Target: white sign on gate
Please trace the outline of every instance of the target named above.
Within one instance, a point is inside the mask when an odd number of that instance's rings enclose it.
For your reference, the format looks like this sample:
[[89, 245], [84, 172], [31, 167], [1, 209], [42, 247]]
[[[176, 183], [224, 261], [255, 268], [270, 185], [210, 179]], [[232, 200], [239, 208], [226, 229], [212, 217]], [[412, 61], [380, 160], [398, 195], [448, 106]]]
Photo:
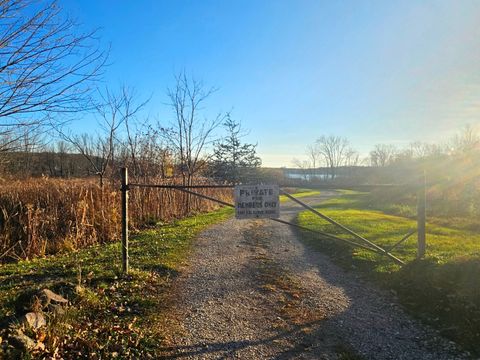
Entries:
[[237, 185], [234, 190], [235, 200], [235, 211], [237, 219], [266, 218], [278, 218], [280, 214], [279, 191], [278, 185]]

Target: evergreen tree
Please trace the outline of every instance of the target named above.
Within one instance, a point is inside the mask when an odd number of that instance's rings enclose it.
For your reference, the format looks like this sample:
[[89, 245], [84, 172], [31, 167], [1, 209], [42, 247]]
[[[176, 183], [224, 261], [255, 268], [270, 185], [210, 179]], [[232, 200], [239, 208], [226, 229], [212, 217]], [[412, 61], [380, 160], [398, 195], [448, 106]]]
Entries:
[[227, 134], [223, 139], [214, 143], [214, 151], [212, 169], [212, 174], [214, 178], [235, 184], [241, 182], [245, 182], [255, 173], [255, 169], [261, 165], [261, 160], [256, 154], [256, 145], [252, 144], [242, 143], [240, 138], [244, 136], [240, 123], [233, 120], [227, 115], [225, 123], [222, 125], [226, 128]]

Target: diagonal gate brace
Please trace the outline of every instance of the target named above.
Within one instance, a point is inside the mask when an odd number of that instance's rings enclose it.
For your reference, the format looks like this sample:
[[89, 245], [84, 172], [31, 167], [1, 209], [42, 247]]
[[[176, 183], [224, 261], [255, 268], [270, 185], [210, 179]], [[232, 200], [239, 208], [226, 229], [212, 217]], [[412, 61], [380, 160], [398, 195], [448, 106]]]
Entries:
[[390, 252], [404, 242], [414, 234], [418, 231], [415, 229], [413, 230], [412, 230], [408, 233], [400, 240], [389, 248], [388, 249], [389, 253]]
[[367, 244], [376, 249], [379, 254], [386, 256], [398, 264], [402, 265], [406, 264], [403, 261], [393, 255], [385, 249], [374, 243], [361, 236], [350, 229], [332, 219], [326, 215], [322, 214], [312, 207], [304, 203], [296, 198], [290, 194], [281, 189], [280, 190], [283, 194], [295, 202], [299, 204], [311, 212], [325, 220], [330, 223], [340, 228], [359, 240], [366, 244]]

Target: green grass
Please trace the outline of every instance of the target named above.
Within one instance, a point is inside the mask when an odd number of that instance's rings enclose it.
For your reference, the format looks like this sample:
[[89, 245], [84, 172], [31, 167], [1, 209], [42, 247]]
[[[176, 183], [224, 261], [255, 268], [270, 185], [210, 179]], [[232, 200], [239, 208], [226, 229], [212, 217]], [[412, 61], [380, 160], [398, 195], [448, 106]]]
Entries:
[[[288, 192], [296, 198], [300, 198], [318, 195], [320, 194], [320, 191], [316, 190], [301, 188], [297, 188], [292, 192]], [[280, 203], [284, 202], [289, 201], [288, 197], [284, 195], [280, 195]]]
[[[51, 353], [57, 348], [60, 354], [68, 358], [80, 351], [84, 357], [93, 352], [100, 356], [117, 352], [120, 358], [142, 358], [148, 354], [156, 356], [164, 334], [161, 324], [169, 301], [169, 286], [173, 278], [178, 275], [180, 267], [185, 262], [195, 236], [208, 226], [231, 216], [232, 209], [221, 209], [215, 212], [199, 215], [160, 226], [131, 236], [130, 247], [130, 260], [131, 272], [126, 276], [121, 274], [121, 248], [119, 243], [92, 247], [72, 253], [0, 266], [0, 323], [3, 329], [0, 333], [0, 338], [6, 339], [6, 325], [28, 311], [32, 296], [39, 289], [48, 288], [67, 297], [72, 304], [61, 320], [62, 326], [57, 325], [32, 336], [41, 338]], [[5, 348], [5, 339], [0, 352], [0, 358], [18, 356]], [[39, 358], [45, 354], [42, 350], [32, 355]], [[60, 319], [52, 319], [55, 324]]]
[[[359, 208], [377, 210], [388, 214], [415, 219], [417, 211], [416, 189], [411, 187], [387, 187], [376, 189], [368, 193], [363, 193], [364, 196], [357, 197], [356, 201]], [[438, 190], [431, 189], [427, 189], [427, 213], [430, 223], [455, 229], [480, 232], [480, 222], [478, 216], [472, 215], [460, 215], [465, 211], [464, 206], [458, 205], [458, 199], [454, 199], [449, 202], [448, 198], [441, 197]], [[349, 190], [343, 190], [341, 194], [348, 195], [360, 194]]]
[[[419, 261], [415, 260], [417, 239], [415, 234], [392, 252], [408, 264], [402, 267], [385, 257], [360, 248], [354, 248], [335, 241], [323, 240], [316, 236], [304, 234], [305, 242], [329, 254], [343, 267], [361, 272], [381, 285], [395, 292], [405, 307], [418, 317], [440, 329], [444, 335], [458, 342], [476, 354], [480, 354], [480, 280], [480, 236], [478, 232], [438, 225], [438, 223], [427, 223], [427, 257]], [[391, 246], [411, 230], [416, 229], [416, 221], [411, 218], [388, 214], [368, 207], [368, 194], [356, 192], [340, 192], [340, 196], [329, 200], [317, 207], [319, 211], [353, 230], [368, 239], [384, 247]], [[305, 211], [299, 214], [297, 221], [300, 225], [337, 235], [352, 240], [353, 238], [310, 212]]]

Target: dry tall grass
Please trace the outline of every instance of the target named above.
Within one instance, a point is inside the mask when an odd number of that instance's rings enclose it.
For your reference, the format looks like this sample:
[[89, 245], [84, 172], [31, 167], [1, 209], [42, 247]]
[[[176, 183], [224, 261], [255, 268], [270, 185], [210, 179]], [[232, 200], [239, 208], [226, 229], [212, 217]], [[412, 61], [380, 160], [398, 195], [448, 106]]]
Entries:
[[[118, 240], [120, 236], [121, 227], [120, 204], [120, 185], [107, 185], [101, 190], [96, 179], [66, 180], [43, 178], [18, 181], [3, 181], [0, 190], [0, 262], [15, 259], [23, 259], [55, 253], [62, 250], [72, 250], [99, 243]], [[211, 210], [217, 207], [214, 203], [194, 197], [191, 201], [189, 211], [185, 207], [185, 195], [175, 190], [144, 188], [135, 188], [130, 191], [129, 211], [131, 228], [137, 228], [159, 221], [167, 221], [185, 216], [188, 212], [201, 212]], [[231, 190], [204, 189], [199, 192], [225, 200], [231, 199]]]

